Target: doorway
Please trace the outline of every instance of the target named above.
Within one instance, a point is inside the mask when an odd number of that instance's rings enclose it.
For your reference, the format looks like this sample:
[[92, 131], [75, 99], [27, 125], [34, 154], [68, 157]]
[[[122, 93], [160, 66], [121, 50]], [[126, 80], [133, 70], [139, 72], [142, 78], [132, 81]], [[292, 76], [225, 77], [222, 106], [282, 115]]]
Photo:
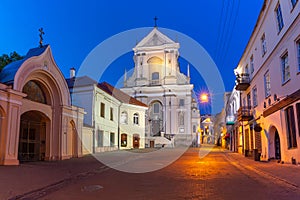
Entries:
[[280, 160], [281, 160], [281, 156], [280, 145], [280, 140], [279, 135], [277, 129], [275, 132], [274, 144], [275, 146], [274, 145], [275, 151], [275, 159]]
[[46, 152], [46, 126], [47, 118], [41, 113], [37, 111], [30, 111], [21, 115], [20, 131], [19, 138], [19, 142], [18, 157], [19, 161], [23, 162], [30, 161], [41, 161], [45, 160]]
[[140, 144], [139, 145], [140, 139], [140, 138], [138, 134], [134, 134], [133, 137], [133, 148], [139, 148]]

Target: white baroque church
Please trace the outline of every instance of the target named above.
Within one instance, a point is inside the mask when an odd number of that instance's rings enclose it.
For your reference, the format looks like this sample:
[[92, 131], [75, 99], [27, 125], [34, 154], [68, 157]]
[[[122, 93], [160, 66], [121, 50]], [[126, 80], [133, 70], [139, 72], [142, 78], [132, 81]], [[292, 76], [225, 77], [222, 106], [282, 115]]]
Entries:
[[134, 71], [131, 77], [127, 78], [126, 71], [124, 77], [124, 86], [121, 90], [137, 99], [147, 105], [149, 108], [146, 115], [145, 125], [146, 147], [152, 147], [162, 145], [191, 145], [192, 140], [196, 141], [200, 118], [199, 109], [192, 104], [193, 100], [192, 96], [193, 86], [190, 82], [189, 66], [187, 66], [187, 75], [181, 73], [178, 61], [180, 44], [175, 42], [158, 30], [155, 26], [152, 31], [133, 48], [134, 54]]

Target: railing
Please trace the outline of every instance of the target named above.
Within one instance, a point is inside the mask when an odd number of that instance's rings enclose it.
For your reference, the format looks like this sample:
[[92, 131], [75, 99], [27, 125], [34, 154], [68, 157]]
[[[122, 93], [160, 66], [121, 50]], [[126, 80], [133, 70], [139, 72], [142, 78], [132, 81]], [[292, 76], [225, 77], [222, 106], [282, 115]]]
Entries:
[[237, 74], [236, 79], [236, 89], [239, 90], [245, 90], [249, 87], [250, 83], [250, 78], [249, 74], [245, 73], [240, 73], [242, 74]]
[[248, 121], [254, 118], [253, 117], [252, 111], [250, 106], [244, 106], [239, 108], [237, 116], [239, 121]]
[[159, 80], [150, 80], [150, 85], [161, 85], [161, 81]]

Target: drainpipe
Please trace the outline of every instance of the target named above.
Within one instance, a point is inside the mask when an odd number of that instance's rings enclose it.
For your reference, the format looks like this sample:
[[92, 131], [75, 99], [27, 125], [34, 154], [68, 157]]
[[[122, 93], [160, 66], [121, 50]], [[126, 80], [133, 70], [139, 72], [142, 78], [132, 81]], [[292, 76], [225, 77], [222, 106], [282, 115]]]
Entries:
[[120, 108], [122, 104], [122, 101], [118, 107], [118, 150], [120, 150]]

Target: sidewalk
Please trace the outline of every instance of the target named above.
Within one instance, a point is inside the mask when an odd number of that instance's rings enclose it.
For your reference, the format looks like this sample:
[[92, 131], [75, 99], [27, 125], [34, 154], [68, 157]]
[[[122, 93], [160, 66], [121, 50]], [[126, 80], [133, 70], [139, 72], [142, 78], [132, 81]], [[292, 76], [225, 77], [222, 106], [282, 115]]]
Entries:
[[92, 156], [83, 156], [85, 157], [61, 161], [41, 162], [32, 162], [24, 163], [18, 166], [0, 166], [0, 200], [8, 199], [43, 187], [50, 185], [79, 174], [88, 172], [103, 167], [103, 165]]
[[255, 169], [268, 175], [281, 180], [288, 183], [300, 188], [300, 165], [284, 164], [278, 163], [274, 161], [266, 162], [255, 161], [245, 157], [242, 155], [238, 153], [234, 153], [227, 150], [223, 150], [226, 155], [239, 164], [246, 167], [250, 167]]

